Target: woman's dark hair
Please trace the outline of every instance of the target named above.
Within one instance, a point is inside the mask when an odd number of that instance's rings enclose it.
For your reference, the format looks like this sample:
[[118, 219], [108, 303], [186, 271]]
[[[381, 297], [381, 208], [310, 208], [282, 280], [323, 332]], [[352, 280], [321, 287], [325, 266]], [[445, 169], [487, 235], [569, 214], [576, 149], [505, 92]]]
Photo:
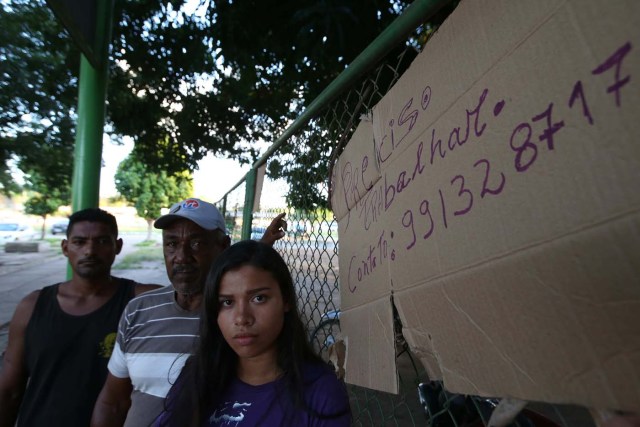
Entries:
[[291, 309], [284, 314], [284, 324], [277, 343], [278, 351], [277, 362], [284, 375], [286, 392], [296, 407], [309, 410], [304, 402], [302, 366], [305, 362], [323, 362], [313, 351], [307, 340], [307, 335], [297, 309], [296, 295], [291, 275], [286, 264], [278, 252], [268, 245], [257, 241], [247, 240], [235, 244], [223, 252], [214, 263], [206, 279], [200, 323], [200, 338], [195, 352], [187, 361], [177, 381], [182, 390], [176, 391], [174, 387], [164, 403], [169, 414], [164, 425], [188, 425], [201, 426], [210, 409], [219, 399], [237, 373], [237, 355], [226, 342], [218, 326], [219, 301], [218, 297], [221, 281], [225, 273], [249, 265], [269, 272], [279, 285], [283, 300]]

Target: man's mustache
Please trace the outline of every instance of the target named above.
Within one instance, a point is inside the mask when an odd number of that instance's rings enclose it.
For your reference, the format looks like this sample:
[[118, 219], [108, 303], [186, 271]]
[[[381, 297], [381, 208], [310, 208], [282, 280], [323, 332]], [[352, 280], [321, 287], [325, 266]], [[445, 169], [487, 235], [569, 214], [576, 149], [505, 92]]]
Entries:
[[179, 266], [174, 266], [172, 269], [172, 273], [192, 273], [197, 271], [197, 269], [195, 266], [187, 265], [181, 265]]

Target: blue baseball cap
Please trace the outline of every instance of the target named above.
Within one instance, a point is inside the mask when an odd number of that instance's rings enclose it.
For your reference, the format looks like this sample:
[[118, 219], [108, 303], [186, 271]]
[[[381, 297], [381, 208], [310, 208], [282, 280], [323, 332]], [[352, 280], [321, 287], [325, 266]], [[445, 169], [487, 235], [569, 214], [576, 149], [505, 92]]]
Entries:
[[181, 218], [188, 219], [204, 229], [209, 230], [221, 229], [226, 235], [226, 228], [224, 218], [218, 209], [212, 204], [196, 198], [189, 198], [174, 204], [170, 209], [169, 213], [158, 218], [154, 223], [154, 227], [158, 229], [162, 229], [166, 228], [174, 221]]

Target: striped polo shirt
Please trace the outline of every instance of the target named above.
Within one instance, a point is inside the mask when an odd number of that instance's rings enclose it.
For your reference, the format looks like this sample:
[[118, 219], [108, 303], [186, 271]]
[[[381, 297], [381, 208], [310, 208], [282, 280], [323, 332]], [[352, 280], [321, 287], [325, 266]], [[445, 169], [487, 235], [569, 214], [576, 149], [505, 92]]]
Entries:
[[148, 426], [163, 411], [164, 399], [195, 346], [198, 337], [199, 319], [199, 311], [192, 312], [182, 309], [175, 301], [173, 287], [168, 286], [144, 293], [130, 301], [124, 311], [120, 320], [118, 334], [115, 347], [107, 368], [113, 376], [120, 378], [130, 378], [133, 386], [131, 398], [132, 403], [124, 426]]

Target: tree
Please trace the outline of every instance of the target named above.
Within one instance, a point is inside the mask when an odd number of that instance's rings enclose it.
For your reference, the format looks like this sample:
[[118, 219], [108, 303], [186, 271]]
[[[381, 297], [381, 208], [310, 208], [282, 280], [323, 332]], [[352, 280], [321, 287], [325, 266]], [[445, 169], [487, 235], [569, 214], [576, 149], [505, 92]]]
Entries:
[[[42, 217], [41, 240], [45, 238], [46, 221], [47, 217], [57, 211], [60, 206], [67, 205], [70, 198], [70, 183], [56, 182], [56, 179], [65, 179], [64, 174], [57, 173], [52, 170], [50, 175], [43, 176], [41, 171], [45, 171], [54, 167], [50, 164], [56, 164], [62, 160], [55, 157], [61, 154], [61, 151], [54, 151], [49, 158], [45, 153], [51, 149], [44, 147], [44, 153], [38, 157], [43, 163], [40, 169], [36, 168], [27, 169], [27, 177], [28, 181], [26, 187], [30, 196], [25, 203], [25, 213]], [[34, 157], [29, 160], [34, 161]]]
[[[138, 151], [144, 161], [162, 170], [176, 171], [194, 168], [199, 160], [208, 153], [230, 157], [246, 163], [255, 161], [259, 154], [252, 143], [261, 140], [273, 142], [291, 121], [299, 115], [305, 104], [315, 98], [403, 9], [407, 3], [393, 0], [305, 0], [201, 1], [195, 13], [185, 13], [185, 1], [176, 0], [159, 7], [148, 2], [118, 2], [115, 15], [120, 17], [114, 30], [113, 57], [112, 77], [109, 95], [110, 115], [115, 132], [133, 136]], [[155, 143], [166, 138], [167, 143], [160, 151]]]
[[46, 228], [46, 217], [57, 211], [61, 203], [59, 199], [39, 194], [29, 198], [25, 204], [25, 213], [42, 217], [41, 235], [41, 239], [44, 239]]
[[72, 175], [72, 166], [68, 160], [72, 158], [75, 121], [75, 105], [77, 101], [77, 70], [79, 62], [79, 54], [55, 20], [48, 8], [37, 2], [21, 2], [15, 1], [9, 4], [0, 3], [0, 65], [0, 162], [0, 191], [7, 195], [21, 190], [12, 179], [8, 162], [12, 162], [29, 177], [34, 174], [48, 181], [48, 189], [59, 189], [61, 193], [71, 194], [67, 191]]
[[150, 171], [148, 167], [137, 158], [135, 151], [119, 164], [115, 177], [116, 188], [120, 194], [130, 205], [134, 206], [138, 215], [147, 221], [148, 227], [147, 240], [151, 239], [152, 225], [153, 221], [160, 216], [161, 209], [169, 206], [179, 200], [189, 197], [193, 192], [192, 175], [187, 171], [169, 176], [165, 171], [158, 172]]
[[[169, 175], [195, 169], [199, 160], [209, 153], [234, 158], [242, 162], [253, 162], [259, 156], [254, 141], [273, 142], [293, 119], [409, 4], [399, 0], [284, 0], [210, 1], [165, 0], [152, 2], [117, 1], [114, 12], [115, 20], [110, 62], [107, 114], [107, 129], [114, 139], [129, 136], [134, 139], [138, 158], [153, 172], [165, 171]], [[13, 0], [11, 4], [0, 3], [0, 127], [0, 159], [6, 163], [15, 160], [20, 169], [46, 145], [69, 153], [73, 143], [79, 54], [42, 0]], [[295, 184], [291, 201], [315, 192], [315, 179]], [[296, 172], [274, 165], [269, 172], [293, 182]], [[326, 151], [335, 140], [325, 140], [321, 147], [309, 146], [326, 163]], [[6, 172], [0, 171], [0, 183], [4, 192], [13, 187]], [[433, 23], [440, 23], [458, 1], [453, 1]], [[59, 170], [71, 174], [70, 166]]]

